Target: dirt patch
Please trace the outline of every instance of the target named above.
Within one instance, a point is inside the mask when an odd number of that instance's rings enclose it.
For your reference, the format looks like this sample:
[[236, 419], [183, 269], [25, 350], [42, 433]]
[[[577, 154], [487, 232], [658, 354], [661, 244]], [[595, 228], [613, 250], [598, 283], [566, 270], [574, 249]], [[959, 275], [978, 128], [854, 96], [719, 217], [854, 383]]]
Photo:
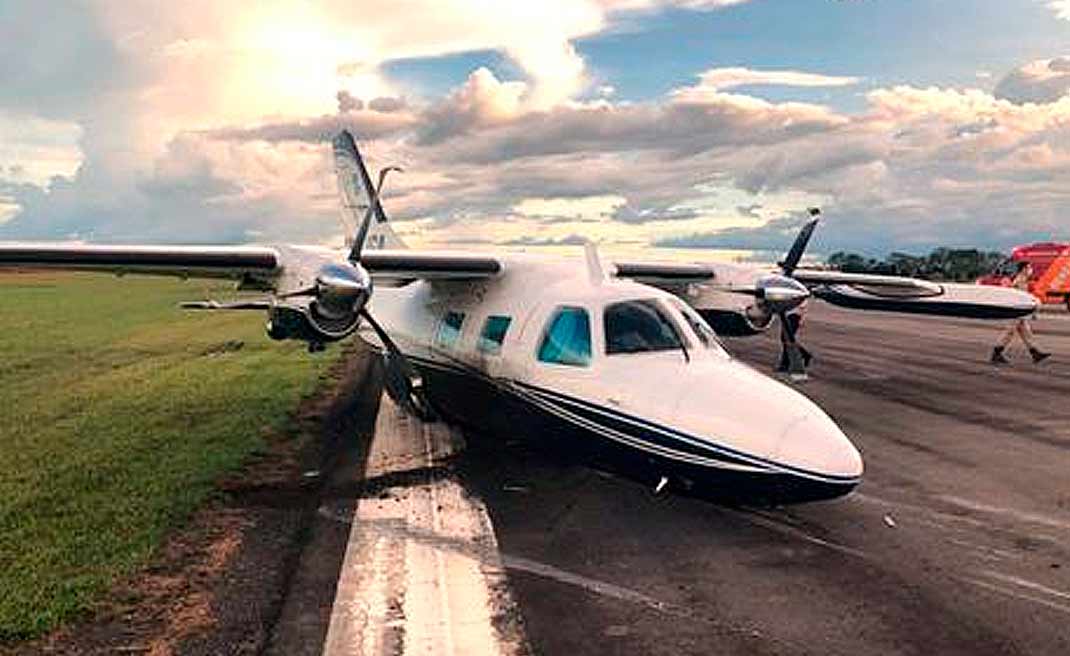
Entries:
[[88, 616], [36, 641], [0, 647], [0, 654], [97, 654], [136, 653], [164, 656], [172, 654], [256, 654], [265, 651], [279, 617], [317, 509], [333, 469], [348, 451], [363, 451], [365, 439], [371, 433], [379, 397], [379, 377], [374, 357], [357, 345], [351, 345], [316, 393], [301, 403], [289, 428], [267, 437], [267, 446], [240, 470], [220, 483], [218, 496], [193, 515], [183, 528], [168, 538], [146, 568], [117, 584]]

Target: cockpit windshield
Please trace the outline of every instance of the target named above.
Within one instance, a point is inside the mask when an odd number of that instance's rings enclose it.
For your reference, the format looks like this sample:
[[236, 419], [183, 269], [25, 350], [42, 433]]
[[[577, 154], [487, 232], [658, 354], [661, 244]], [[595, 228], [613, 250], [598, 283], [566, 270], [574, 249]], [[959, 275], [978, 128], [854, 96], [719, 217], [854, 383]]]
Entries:
[[724, 351], [723, 345], [713, 329], [709, 325], [693, 308], [683, 301], [674, 297], [670, 299], [670, 301], [682, 315], [701, 344], [709, 348], [714, 348]]
[[680, 335], [665, 311], [654, 300], [636, 300], [614, 303], [606, 307], [603, 314], [606, 351], [607, 355], [673, 350], [681, 350], [683, 346]]

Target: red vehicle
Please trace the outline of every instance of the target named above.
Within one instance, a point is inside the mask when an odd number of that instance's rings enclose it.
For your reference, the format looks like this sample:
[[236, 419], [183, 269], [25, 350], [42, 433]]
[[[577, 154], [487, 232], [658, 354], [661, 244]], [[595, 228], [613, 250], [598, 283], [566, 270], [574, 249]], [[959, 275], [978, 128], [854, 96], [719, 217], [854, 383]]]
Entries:
[[978, 279], [978, 283], [988, 285], [1009, 285], [1017, 268], [1017, 263], [1025, 261], [1033, 264], [1033, 274], [1030, 281], [1030, 291], [1042, 304], [1065, 304], [1070, 310], [1070, 243], [1040, 242], [1019, 246], [1013, 249], [1010, 258], [1001, 264], [996, 271]]

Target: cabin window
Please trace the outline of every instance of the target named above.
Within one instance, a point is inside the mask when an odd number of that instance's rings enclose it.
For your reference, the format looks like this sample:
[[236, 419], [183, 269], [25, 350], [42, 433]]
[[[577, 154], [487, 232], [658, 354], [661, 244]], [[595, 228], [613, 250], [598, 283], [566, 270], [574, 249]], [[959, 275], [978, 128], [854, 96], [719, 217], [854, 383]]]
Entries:
[[459, 340], [461, 335], [461, 331], [465, 317], [465, 313], [449, 311], [443, 317], [438, 328], [435, 339], [435, 344], [443, 348], [453, 348]]
[[497, 354], [501, 352], [501, 347], [511, 322], [511, 317], [507, 316], [491, 315], [486, 319], [477, 344], [478, 350], [485, 353], [493, 354]]
[[603, 317], [606, 343], [606, 353], [610, 355], [671, 350], [681, 350], [682, 342], [676, 329], [663, 310], [652, 300], [636, 300], [616, 303], [606, 306]]
[[538, 351], [538, 360], [547, 363], [575, 366], [588, 366], [591, 361], [591, 343], [590, 322], [587, 310], [577, 307], [561, 307], [555, 313], [548, 324], [547, 328]]

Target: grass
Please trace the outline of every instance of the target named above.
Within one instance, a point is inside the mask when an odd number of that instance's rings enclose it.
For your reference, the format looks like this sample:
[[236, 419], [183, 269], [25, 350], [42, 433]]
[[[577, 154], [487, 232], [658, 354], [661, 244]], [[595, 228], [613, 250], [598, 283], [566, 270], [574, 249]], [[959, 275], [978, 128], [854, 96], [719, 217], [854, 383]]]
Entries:
[[[212, 493], [216, 481], [263, 445], [264, 435], [285, 425], [301, 398], [312, 392], [333, 358], [309, 357], [301, 344], [271, 342], [264, 334], [264, 317], [255, 313], [182, 312], [175, 307], [178, 301], [203, 298], [207, 286], [226, 296], [224, 284], [86, 274], [0, 274], [0, 641], [9, 642], [36, 637], [83, 611], [118, 578], [143, 566], [164, 537]], [[227, 340], [243, 340], [242, 350], [218, 352]]]

